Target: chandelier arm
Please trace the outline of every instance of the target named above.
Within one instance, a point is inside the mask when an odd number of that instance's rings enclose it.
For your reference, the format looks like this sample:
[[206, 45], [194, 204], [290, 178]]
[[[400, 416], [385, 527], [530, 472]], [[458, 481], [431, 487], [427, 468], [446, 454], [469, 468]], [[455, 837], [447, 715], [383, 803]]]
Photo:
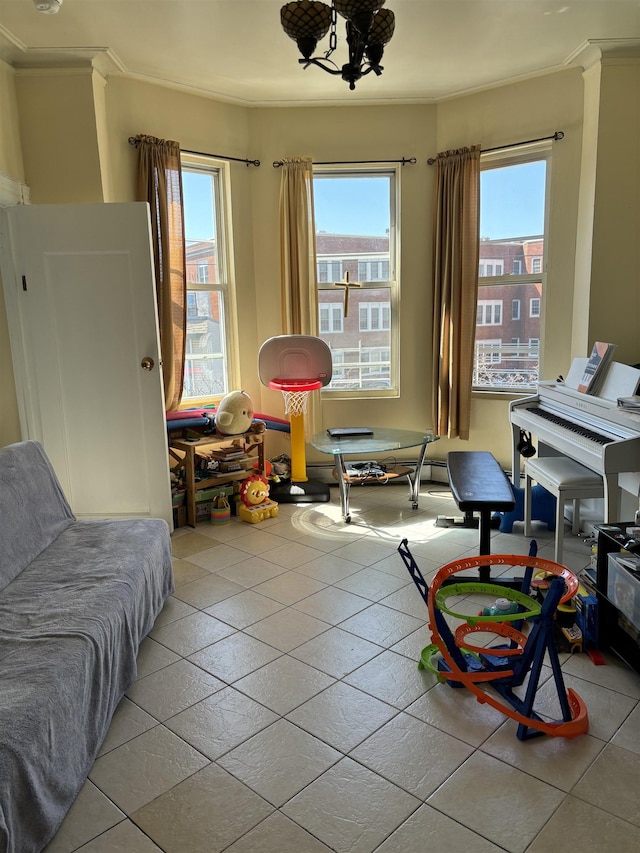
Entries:
[[[331, 60], [326, 60], [327, 57], [318, 58], [312, 57], [308, 59], [303, 58], [298, 60], [299, 64], [303, 65], [304, 70], [310, 65], [315, 65], [328, 73], [334, 75], [342, 74], [342, 70], [337, 67]], [[325, 61], [332, 62], [330, 63], [336, 67], [331, 68], [324, 64]]]

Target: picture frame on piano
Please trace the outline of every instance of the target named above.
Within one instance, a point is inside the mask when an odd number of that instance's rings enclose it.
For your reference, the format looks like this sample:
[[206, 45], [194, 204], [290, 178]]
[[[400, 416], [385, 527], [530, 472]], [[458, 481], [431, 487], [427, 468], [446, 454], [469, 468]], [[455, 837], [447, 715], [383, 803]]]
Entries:
[[596, 341], [594, 344], [591, 354], [584, 368], [583, 374], [576, 389], [580, 392], [592, 395], [597, 395], [603, 383], [613, 358], [613, 354], [616, 348], [616, 344]]

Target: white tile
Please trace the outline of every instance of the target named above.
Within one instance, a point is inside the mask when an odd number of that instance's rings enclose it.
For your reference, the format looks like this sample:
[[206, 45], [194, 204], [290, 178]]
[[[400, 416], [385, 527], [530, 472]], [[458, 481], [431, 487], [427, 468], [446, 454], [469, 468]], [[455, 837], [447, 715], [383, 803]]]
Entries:
[[341, 678], [382, 652], [383, 648], [338, 628], [331, 628], [318, 636], [291, 651], [292, 656], [309, 664], [336, 678]]
[[287, 607], [246, 628], [244, 632], [284, 652], [290, 651], [305, 642], [329, 629], [329, 625], [324, 622], [290, 607]]
[[165, 726], [213, 761], [277, 720], [277, 715], [267, 708], [231, 687], [227, 687], [199, 702], [166, 721]]
[[197, 612], [164, 626], [152, 630], [149, 636], [157, 642], [173, 651], [182, 657], [184, 657], [233, 633], [234, 629], [227, 624], [203, 612]]
[[640, 755], [640, 705], [639, 703], [624, 721], [612, 739], [612, 743], [617, 746], [627, 749]]
[[[141, 643], [139, 647], [136, 663], [137, 671], [137, 677], [142, 678], [167, 666], [178, 661], [180, 656], [147, 636]], [[190, 612], [195, 612], [191, 607]]]
[[523, 853], [539, 831], [564, 800], [564, 794], [559, 789], [538, 780], [523, 772], [480, 752], [476, 752], [453, 773], [427, 801], [430, 805], [486, 838], [494, 840], [511, 853]]
[[370, 853], [420, 805], [419, 800], [348, 758], [345, 758], [282, 807], [282, 811], [337, 853]]
[[371, 602], [365, 598], [353, 594], [335, 587], [329, 586], [299, 601], [294, 604], [294, 608], [328, 623], [335, 625], [364, 609], [370, 606]]
[[327, 584], [332, 584], [344, 579], [360, 571], [363, 567], [356, 562], [342, 558], [333, 553], [327, 553], [317, 558], [304, 563], [295, 569], [301, 574], [306, 575]]
[[218, 543], [211, 547], [211, 540], [209, 540], [209, 548], [198, 552], [189, 556], [189, 561], [211, 572], [215, 572], [246, 559], [246, 552], [234, 547], [232, 544], [222, 544]]
[[351, 752], [350, 756], [372, 770], [420, 799], [424, 800], [462, 764], [473, 751], [472, 747], [407, 714], [399, 714], [375, 732]]
[[[504, 850], [460, 824], [460, 823], [424, 804], [415, 812], [377, 849], [375, 853], [422, 853], [426, 851], [446, 851], [450, 853], [499, 853]], [[561, 848], [552, 847], [549, 853]]]
[[504, 715], [488, 705], [479, 703], [473, 694], [463, 688], [453, 688], [446, 684], [438, 684], [406, 708], [406, 712], [453, 736], [458, 738], [473, 746], [480, 746], [504, 721]]
[[424, 669], [419, 669], [417, 663], [392, 651], [386, 651], [344, 677], [344, 681], [399, 709], [404, 709], [433, 687], [437, 682], [436, 676]]
[[395, 576], [369, 568], [364, 568], [342, 580], [336, 582], [335, 586], [374, 601], [378, 601], [410, 583], [408, 573], [406, 579]]
[[288, 714], [287, 719], [343, 752], [348, 752], [391, 718], [397, 714], [397, 709], [341, 681], [329, 687]]
[[192, 655], [189, 659], [199, 667], [228, 683], [232, 683], [281, 655], [280, 651], [242, 632], [237, 633], [222, 640]]
[[174, 594], [175, 597], [196, 608], [203, 609], [244, 590], [242, 586], [212, 573], [204, 577], [179, 587]]
[[274, 812], [260, 824], [229, 847], [225, 853], [332, 853], [329, 848], [279, 812]]
[[609, 853], [609, 851], [630, 852], [640, 849], [640, 832], [639, 828], [573, 796], [568, 796], [563, 802], [561, 808], [552, 816], [528, 849], [526, 853], [552, 853], [563, 850], [588, 851], [592, 853]]
[[45, 853], [71, 853], [83, 844], [124, 820], [126, 815], [100, 791], [91, 781], [87, 780], [80, 790], [55, 837], [45, 849]]
[[286, 714], [333, 683], [334, 679], [315, 668], [287, 655], [284, 655], [234, 683], [234, 687], [281, 715]]
[[250, 588], [262, 583], [283, 573], [285, 569], [270, 561], [264, 557], [250, 557], [240, 562], [216, 572], [220, 576], [225, 578], [246, 588]]
[[340, 628], [384, 647], [388, 647], [398, 642], [404, 637], [412, 633], [424, 624], [424, 621], [377, 603], [347, 619], [340, 624]]
[[140, 827], [162, 850], [178, 853], [219, 853], [259, 823], [273, 811], [273, 807], [243, 784], [217, 765], [210, 765], [192, 775], [167, 792], [133, 813], [132, 818]]
[[218, 760], [218, 763], [234, 776], [239, 779], [275, 806], [280, 806], [341, 758], [339, 752], [282, 718]]
[[186, 660], [179, 661], [132, 684], [126, 694], [129, 699], [160, 721], [167, 719], [189, 706], [222, 688], [224, 684], [217, 678]]
[[259, 584], [254, 587], [254, 591], [271, 598], [283, 604], [290, 605], [325, 588], [323, 583], [294, 571], [288, 571]]
[[108, 731], [100, 748], [99, 755], [106, 753], [157, 725], [159, 721], [125, 697], [123, 697], [115, 711]]
[[87, 844], [78, 849], [78, 853], [162, 853], [161, 849], [155, 844], [129, 820], [125, 820]]
[[242, 629], [280, 610], [284, 605], [252, 590], [246, 590], [206, 608], [206, 612], [238, 629]]
[[640, 828], [640, 799], [638, 795], [640, 788], [640, 764], [636, 753], [614, 745], [606, 745], [593, 764], [572, 790], [573, 795], [618, 817], [625, 819]]
[[163, 726], [157, 726], [96, 760], [89, 775], [90, 780], [129, 816], [134, 811], [167, 791], [209, 763], [208, 759]]

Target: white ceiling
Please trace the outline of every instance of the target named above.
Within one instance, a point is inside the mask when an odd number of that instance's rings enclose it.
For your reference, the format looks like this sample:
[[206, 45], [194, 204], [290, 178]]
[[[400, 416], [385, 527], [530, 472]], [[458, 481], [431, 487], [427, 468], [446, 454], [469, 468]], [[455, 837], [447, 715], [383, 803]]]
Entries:
[[[65, 0], [57, 15], [38, 13], [32, 0], [0, 0], [0, 57], [16, 67], [93, 62], [104, 74], [118, 73], [149, 81], [159, 81], [241, 104], [332, 104], [348, 102], [432, 101], [567, 67], [589, 42], [624, 43], [640, 39], [640, 0], [386, 0], [396, 16], [396, 33], [385, 50], [383, 76], [367, 75], [352, 93], [345, 82], [314, 67], [302, 70], [296, 45], [281, 30], [278, 12], [284, 0]], [[346, 61], [343, 19], [338, 20], [339, 43], [334, 58], [340, 65]], [[328, 48], [327, 38], [319, 44], [318, 55]]]

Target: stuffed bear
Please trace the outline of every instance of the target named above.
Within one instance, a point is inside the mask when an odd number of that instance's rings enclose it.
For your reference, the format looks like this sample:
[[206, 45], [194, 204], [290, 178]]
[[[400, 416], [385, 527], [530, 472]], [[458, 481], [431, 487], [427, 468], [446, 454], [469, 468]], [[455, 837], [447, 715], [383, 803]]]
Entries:
[[[555, 528], [556, 498], [542, 486], [537, 484], [532, 486], [531, 493], [532, 512], [531, 513], [532, 519], [546, 523], [549, 530], [554, 532]], [[492, 518], [500, 519], [499, 532], [511, 533], [514, 521], [524, 521], [524, 489], [512, 486], [515, 502], [515, 506], [513, 512], [496, 513]]]
[[226, 435], [236, 435], [248, 432], [252, 424], [254, 412], [251, 399], [245, 391], [232, 391], [222, 398], [216, 412], [215, 419], [215, 425], [217, 432]]

